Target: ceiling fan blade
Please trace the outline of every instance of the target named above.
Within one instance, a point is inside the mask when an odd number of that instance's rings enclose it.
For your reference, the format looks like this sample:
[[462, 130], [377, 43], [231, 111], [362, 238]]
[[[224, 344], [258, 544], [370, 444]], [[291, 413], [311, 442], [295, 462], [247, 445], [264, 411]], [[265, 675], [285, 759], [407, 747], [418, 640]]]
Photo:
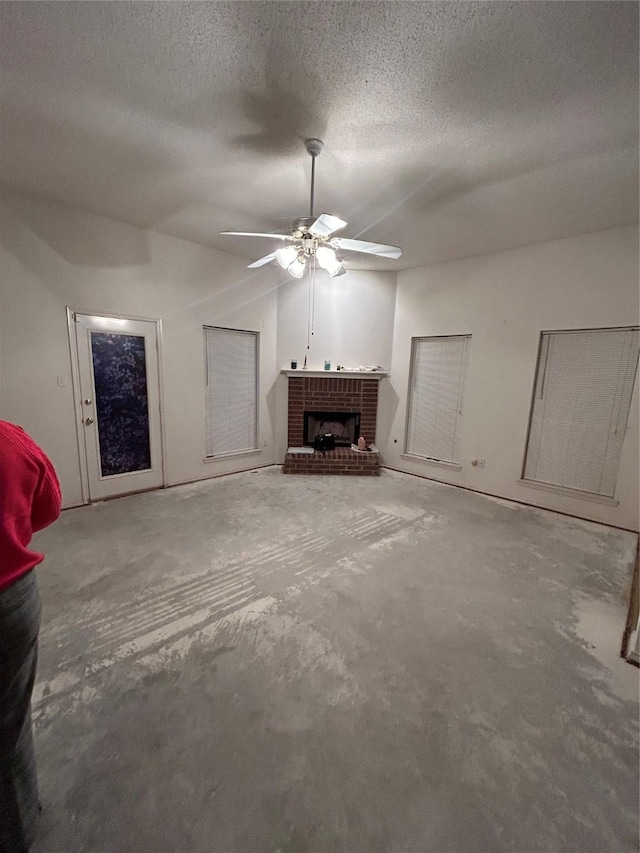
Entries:
[[248, 268], [255, 268], [260, 267], [276, 259], [276, 252], [267, 255], [248, 265]]
[[288, 241], [293, 241], [294, 238], [290, 235], [269, 233], [255, 232], [224, 231], [219, 233], [223, 235], [244, 236], [270, 238]]
[[384, 257], [396, 259], [402, 255], [402, 250], [398, 247], [382, 244], [363, 241], [354, 239], [342, 238], [336, 238], [330, 242], [337, 248], [350, 251], [372, 254]]
[[312, 235], [320, 237], [326, 237], [338, 230], [346, 227], [347, 223], [339, 218], [325, 213], [322, 213], [309, 228], [309, 231]]

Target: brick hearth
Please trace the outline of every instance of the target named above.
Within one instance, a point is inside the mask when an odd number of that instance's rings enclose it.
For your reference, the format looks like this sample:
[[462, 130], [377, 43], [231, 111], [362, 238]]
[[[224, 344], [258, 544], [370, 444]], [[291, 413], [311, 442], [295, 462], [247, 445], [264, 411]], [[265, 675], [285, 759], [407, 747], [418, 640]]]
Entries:
[[[311, 377], [289, 376], [288, 425], [288, 447], [302, 447], [304, 439], [304, 411], [360, 412], [360, 434], [365, 437], [367, 444], [374, 443], [376, 438], [378, 391], [378, 378]], [[339, 474], [369, 476], [379, 475], [379, 453], [362, 453], [346, 448], [337, 448], [326, 453], [287, 453], [283, 473], [296, 473]]]
[[311, 454], [303, 453], [287, 453], [283, 470], [284, 474], [333, 474], [359, 476], [379, 476], [380, 470], [379, 464], [380, 458], [378, 453], [364, 453], [340, 447], [323, 454], [317, 451]]

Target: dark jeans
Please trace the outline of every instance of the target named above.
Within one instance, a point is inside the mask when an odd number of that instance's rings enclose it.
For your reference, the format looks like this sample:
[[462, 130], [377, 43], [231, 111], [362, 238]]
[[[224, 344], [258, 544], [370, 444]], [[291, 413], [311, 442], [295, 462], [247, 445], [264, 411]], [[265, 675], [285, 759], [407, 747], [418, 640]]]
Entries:
[[38, 632], [40, 627], [41, 607], [35, 571], [30, 571], [0, 593], [0, 853], [27, 853], [35, 835], [39, 806], [35, 758], [33, 749], [30, 702], [36, 672]]

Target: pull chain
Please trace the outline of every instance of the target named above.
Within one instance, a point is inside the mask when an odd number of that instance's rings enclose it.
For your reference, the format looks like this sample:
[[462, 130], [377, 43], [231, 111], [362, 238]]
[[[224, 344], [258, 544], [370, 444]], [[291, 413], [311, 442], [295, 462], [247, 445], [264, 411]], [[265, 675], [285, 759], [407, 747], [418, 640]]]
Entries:
[[314, 334], [315, 328], [315, 288], [316, 266], [316, 260], [314, 255], [312, 262], [313, 263], [312, 270], [312, 294], [311, 317], [311, 336], [315, 335]]
[[312, 312], [311, 305], [311, 278], [308, 274], [308, 305], [307, 328], [307, 349], [309, 352], [310, 348], [311, 324], [311, 316]]

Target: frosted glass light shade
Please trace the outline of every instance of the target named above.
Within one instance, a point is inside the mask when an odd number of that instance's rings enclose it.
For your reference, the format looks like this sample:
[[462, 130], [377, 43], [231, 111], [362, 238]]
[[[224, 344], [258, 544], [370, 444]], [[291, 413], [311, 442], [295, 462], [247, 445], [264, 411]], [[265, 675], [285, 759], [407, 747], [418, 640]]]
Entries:
[[305, 270], [305, 262], [304, 258], [297, 257], [288, 267], [288, 271], [293, 277], [298, 278], [302, 278]]
[[325, 246], [320, 246], [316, 252], [316, 257], [319, 264], [322, 268], [328, 271], [335, 263], [336, 257], [334, 250]]
[[328, 272], [331, 277], [333, 277], [339, 273], [342, 268], [342, 262], [337, 258], [334, 250], [328, 247], [320, 246], [316, 252], [316, 257], [320, 266]]
[[297, 251], [296, 247], [290, 245], [277, 250], [276, 257], [278, 262], [282, 268], [287, 269], [297, 257]]

